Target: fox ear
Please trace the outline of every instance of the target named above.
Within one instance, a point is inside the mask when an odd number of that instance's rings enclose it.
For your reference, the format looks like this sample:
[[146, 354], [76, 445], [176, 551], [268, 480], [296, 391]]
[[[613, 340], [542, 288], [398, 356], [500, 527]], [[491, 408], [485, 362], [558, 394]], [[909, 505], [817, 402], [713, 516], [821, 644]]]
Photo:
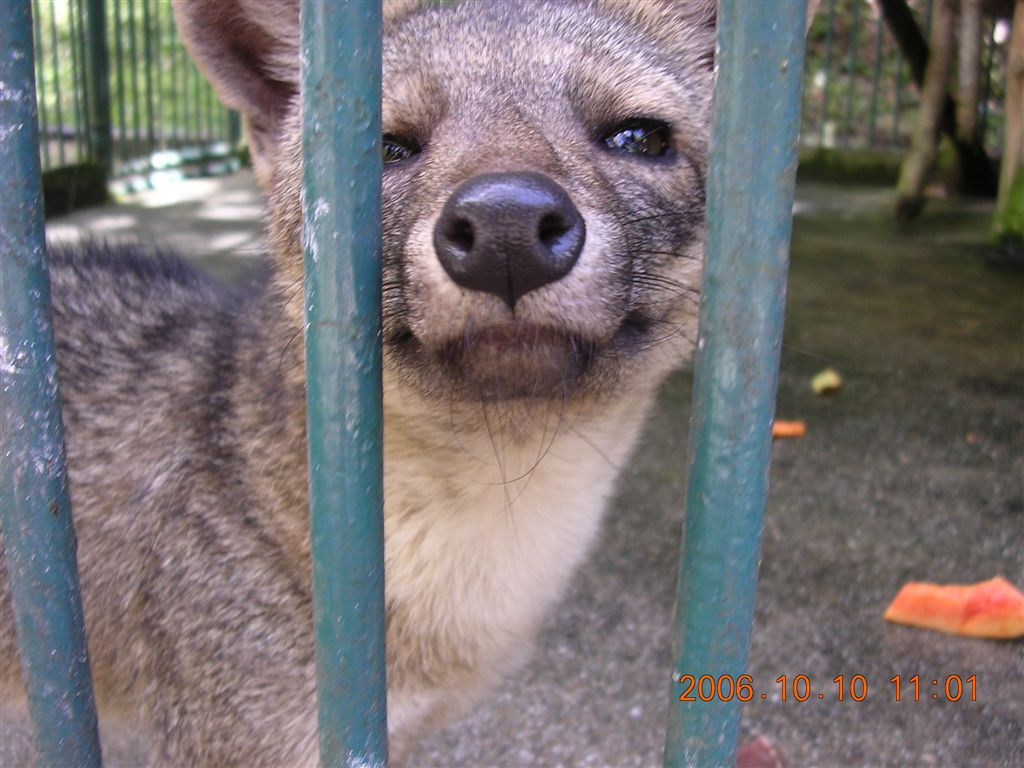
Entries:
[[[244, 114], [248, 127], [250, 150], [258, 177], [265, 181], [269, 179], [273, 156], [279, 144], [281, 125], [299, 92], [300, 84], [299, 54], [301, 39], [299, 0], [172, 0], [178, 29], [191, 55], [209, 81], [214, 85], [224, 103]], [[427, 4], [431, 0], [383, 0], [383, 19], [385, 26], [401, 19]]]
[[298, 0], [173, 0], [178, 29], [192, 57], [227, 105], [243, 114], [248, 122], [250, 148], [258, 174], [263, 178], [269, 169], [266, 164], [276, 145], [281, 123], [299, 89], [299, 55], [300, 33]]

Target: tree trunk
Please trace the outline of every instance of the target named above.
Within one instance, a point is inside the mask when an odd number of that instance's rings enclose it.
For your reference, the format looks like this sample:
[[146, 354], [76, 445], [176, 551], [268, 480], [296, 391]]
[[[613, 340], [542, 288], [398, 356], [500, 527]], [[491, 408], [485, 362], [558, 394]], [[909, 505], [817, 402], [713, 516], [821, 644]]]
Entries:
[[993, 234], [1005, 257], [1019, 263], [1024, 263], [1024, 0], [1016, 0], [1012, 26], [1007, 73], [1004, 147], [993, 227]]
[[958, 77], [956, 122], [958, 138], [965, 143], [975, 143], [979, 141], [978, 130], [978, 108], [981, 64], [980, 59], [982, 31], [982, 7], [978, 0], [960, 0], [960, 28], [958, 58]]
[[[995, 167], [980, 142], [966, 142], [961, 140], [957, 134], [956, 104], [946, 92], [943, 97], [941, 117], [942, 132], [953, 141], [959, 170], [960, 191], [966, 194], [992, 197], [996, 191], [997, 179]], [[878, 0], [888, 27], [899, 45], [902, 53], [909, 65], [913, 77], [919, 88], [923, 88], [925, 71], [929, 57], [929, 49], [905, 0]]]
[[938, 0], [933, 7], [931, 39], [931, 50], [925, 71], [919, 110], [910, 149], [902, 164], [897, 190], [896, 212], [899, 220], [908, 221], [917, 217], [924, 206], [923, 191], [927, 176], [937, 157], [940, 125], [947, 93], [947, 86], [952, 66], [954, 34], [954, 10], [955, 0]]

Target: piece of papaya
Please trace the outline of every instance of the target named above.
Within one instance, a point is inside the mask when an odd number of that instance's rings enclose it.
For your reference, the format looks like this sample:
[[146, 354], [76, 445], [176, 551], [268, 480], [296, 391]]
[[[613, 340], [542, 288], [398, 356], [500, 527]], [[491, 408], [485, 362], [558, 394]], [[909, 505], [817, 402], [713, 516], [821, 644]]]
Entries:
[[997, 639], [1008, 639], [1024, 637], [1024, 595], [1002, 576], [972, 585], [941, 585], [924, 582], [910, 582], [903, 586], [885, 612], [884, 618], [889, 621], [961, 635]]
[[793, 438], [805, 436], [806, 431], [806, 426], [804, 421], [798, 420], [783, 420], [775, 419], [772, 424], [772, 438]]

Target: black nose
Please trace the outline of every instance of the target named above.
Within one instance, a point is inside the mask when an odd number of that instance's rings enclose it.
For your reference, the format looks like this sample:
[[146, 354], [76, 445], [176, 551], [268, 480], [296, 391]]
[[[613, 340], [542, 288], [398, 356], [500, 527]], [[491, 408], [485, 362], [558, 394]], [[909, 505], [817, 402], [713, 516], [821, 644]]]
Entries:
[[479, 174], [458, 186], [445, 205], [434, 229], [434, 246], [442, 266], [455, 282], [467, 288], [488, 292], [500, 297], [512, 308], [523, 295], [568, 275], [580, 255], [585, 238], [584, 220], [564, 189], [546, 176], [530, 172]]

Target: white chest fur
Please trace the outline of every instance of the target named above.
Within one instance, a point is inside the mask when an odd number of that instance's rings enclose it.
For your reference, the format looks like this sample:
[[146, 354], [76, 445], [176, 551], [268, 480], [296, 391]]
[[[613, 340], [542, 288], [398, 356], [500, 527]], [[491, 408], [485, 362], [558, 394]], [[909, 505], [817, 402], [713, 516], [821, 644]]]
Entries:
[[596, 536], [605, 503], [638, 432], [650, 397], [622, 399], [606, 410], [539, 429], [536, 438], [502, 446], [500, 433], [455, 437], [449, 432], [431, 446], [402, 432], [403, 419], [389, 419], [385, 440], [385, 533], [387, 596], [389, 607], [389, 716], [391, 733], [420, 724], [436, 710], [469, 701], [523, 660], [546, 609], [557, 599]]

